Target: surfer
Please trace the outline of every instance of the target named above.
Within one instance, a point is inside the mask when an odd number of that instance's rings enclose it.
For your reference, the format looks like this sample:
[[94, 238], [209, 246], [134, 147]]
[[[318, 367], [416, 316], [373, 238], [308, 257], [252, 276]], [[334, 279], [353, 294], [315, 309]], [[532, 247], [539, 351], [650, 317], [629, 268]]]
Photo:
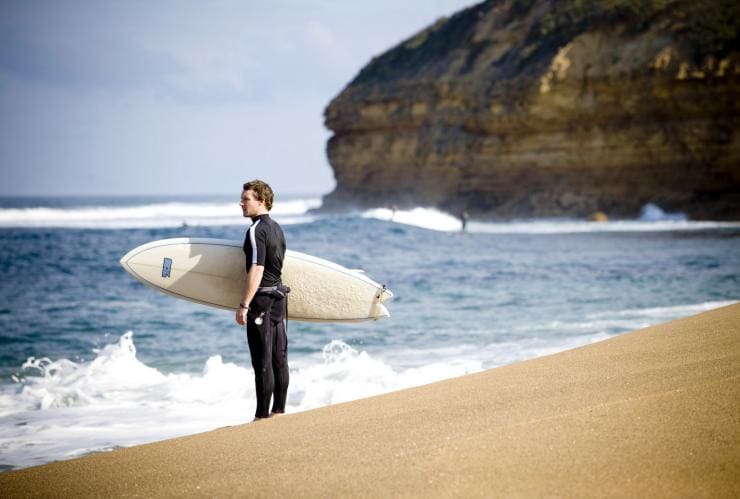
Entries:
[[[257, 401], [255, 420], [261, 419], [285, 412], [289, 373], [287, 358], [286, 318], [287, 314], [287, 289], [281, 282], [282, 269], [286, 246], [283, 230], [269, 215], [274, 197], [272, 189], [264, 181], [254, 180], [244, 184], [240, 203], [244, 217], [251, 218], [252, 224], [246, 234], [243, 247], [246, 258], [247, 276], [240, 306], [236, 313], [236, 322], [242, 326], [246, 324], [249, 349], [254, 372]], [[272, 410], [270, 413], [270, 402], [273, 398]]]
[[465, 232], [466, 230], [468, 220], [469, 216], [467, 210], [463, 210], [460, 214], [461, 224], [462, 225], [461, 232]]

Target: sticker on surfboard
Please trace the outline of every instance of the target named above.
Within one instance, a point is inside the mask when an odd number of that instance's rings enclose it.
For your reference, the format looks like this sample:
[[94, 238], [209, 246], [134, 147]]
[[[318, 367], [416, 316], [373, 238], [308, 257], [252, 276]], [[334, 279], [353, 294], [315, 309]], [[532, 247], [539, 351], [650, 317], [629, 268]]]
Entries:
[[169, 278], [171, 274], [172, 260], [173, 259], [168, 258], [164, 258], [163, 260], [162, 271], [162, 275], [161, 273], [162, 278]]

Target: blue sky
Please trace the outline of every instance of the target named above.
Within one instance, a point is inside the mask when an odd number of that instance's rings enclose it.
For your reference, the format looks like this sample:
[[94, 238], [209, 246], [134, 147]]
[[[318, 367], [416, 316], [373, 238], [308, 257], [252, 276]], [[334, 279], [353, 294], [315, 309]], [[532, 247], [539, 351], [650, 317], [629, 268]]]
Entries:
[[477, 2], [468, 0], [380, 0], [361, 2], [335, 0], [229, 1], [62, 1], [0, 0], [0, 195], [229, 194], [250, 178], [264, 178], [282, 193], [326, 193], [335, 185], [324, 151], [329, 132], [323, 126], [323, 109], [369, 60], [438, 19]]

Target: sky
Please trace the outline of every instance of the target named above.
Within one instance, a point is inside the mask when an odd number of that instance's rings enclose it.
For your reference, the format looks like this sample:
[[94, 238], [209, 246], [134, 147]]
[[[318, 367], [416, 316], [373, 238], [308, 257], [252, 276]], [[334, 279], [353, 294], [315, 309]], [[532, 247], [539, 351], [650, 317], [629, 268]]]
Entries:
[[0, 195], [204, 195], [233, 193], [244, 181], [259, 177], [284, 194], [325, 194], [334, 188], [334, 177], [324, 152], [330, 133], [323, 125], [323, 109], [374, 56], [378, 55], [439, 19], [474, 4], [476, 0], [285, 0], [71, 1], [0, 0]]

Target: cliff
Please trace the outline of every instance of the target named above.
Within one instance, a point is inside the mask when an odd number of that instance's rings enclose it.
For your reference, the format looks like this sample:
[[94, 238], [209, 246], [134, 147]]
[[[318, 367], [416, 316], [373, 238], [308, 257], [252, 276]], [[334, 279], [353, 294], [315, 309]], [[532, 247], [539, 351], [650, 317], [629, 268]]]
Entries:
[[371, 61], [327, 107], [324, 122], [333, 133], [326, 150], [337, 181], [336, 189], [324, 198], [325, 209], [376, 206], [434, 206], [452, 212], [466, 210], [473, 216], [492, 218], [559, 216], [583, 217], [600, 210], [612, 217], [634, 217], [648, 201], [670, 211], [682, 211], [695, 219], [740, 219], [740, 138], [738, 134], [740, 90], [740, 4], [732, 0], [702, 1], [666, 0], [490, 0], [439, 21]]

